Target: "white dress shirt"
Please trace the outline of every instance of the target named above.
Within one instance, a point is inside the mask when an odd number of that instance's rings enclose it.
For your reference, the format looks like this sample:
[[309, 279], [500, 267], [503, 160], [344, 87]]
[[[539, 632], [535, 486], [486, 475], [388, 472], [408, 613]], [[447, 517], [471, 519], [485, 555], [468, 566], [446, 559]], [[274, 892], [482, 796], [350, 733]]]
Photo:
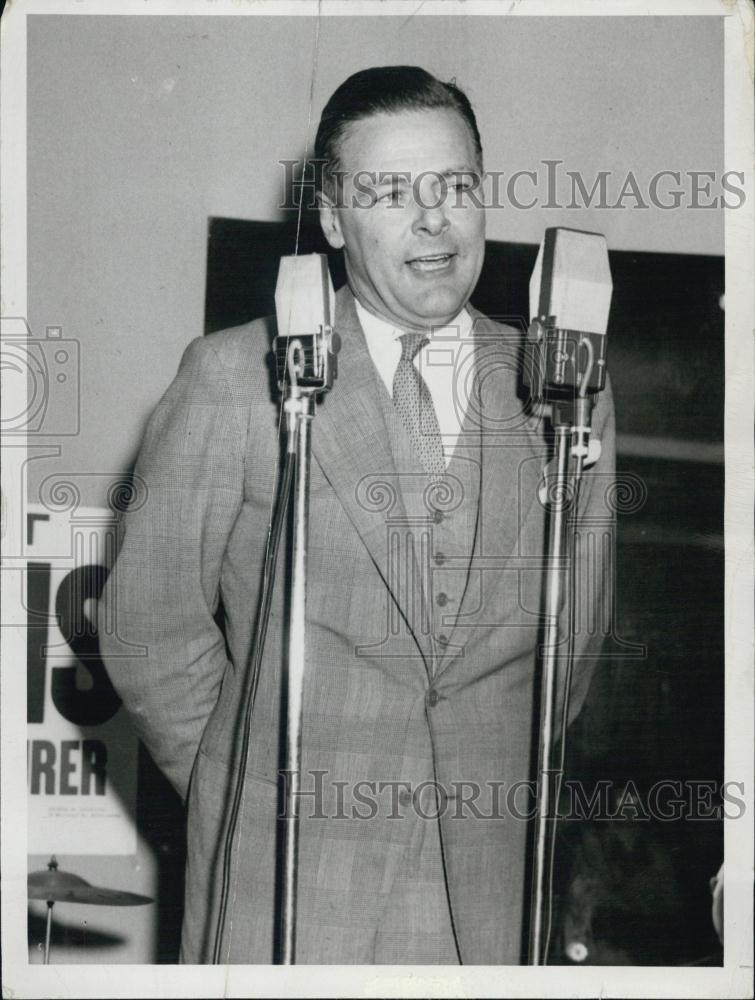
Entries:
[[[472, 320], [465, 307], [447, 326], [428, 329], [429, 341], [420, 351], [414, 361], [431, 394], [442, 438], [445, 462], [448, 467], [459, 437], [467, 405], [467, 395], [472, 383]], [[357, 313], [371, 358], [391, 397], [393, 393], [393, 380], [401, 355], [400, 337], [406, 331], [373, 314], [355, 300]]]

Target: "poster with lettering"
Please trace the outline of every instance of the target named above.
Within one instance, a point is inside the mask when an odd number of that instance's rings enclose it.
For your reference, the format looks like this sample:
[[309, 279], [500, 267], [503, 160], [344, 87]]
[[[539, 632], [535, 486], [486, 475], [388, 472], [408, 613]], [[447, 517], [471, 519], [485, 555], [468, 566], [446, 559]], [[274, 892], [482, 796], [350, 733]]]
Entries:
[[117, 524], [112, 510], [95, 508], [53, 509], [40, 504], [27, 507], [26, 557], [27, 667], [27, 710], [28, 854], [128, 855], [136, 852], [136, 824], [137, 738], [129, 725], [99, 654], [98, 628], [112, 627], [111, 623], [97, 622], [97, 601], [114, 560]]

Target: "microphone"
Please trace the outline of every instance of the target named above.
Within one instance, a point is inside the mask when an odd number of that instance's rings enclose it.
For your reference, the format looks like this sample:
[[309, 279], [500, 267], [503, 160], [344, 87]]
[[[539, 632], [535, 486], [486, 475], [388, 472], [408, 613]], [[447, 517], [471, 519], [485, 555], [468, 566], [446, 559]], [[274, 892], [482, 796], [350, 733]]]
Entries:
[[524, 381], [534, 403], [550, 403], [553, 426], [571, 426], [574, 439], [572, 455], [584, 462], [588, 455], [588, 440], [595, 397], [606, 385], [606, 333], [613, 286], [609, 265], [606, 239], [602, 234], [557, 227], [546, 228], [531, 278], [529, 289], [531, 321], [525, 347]]
[[303, 393], [307, 395], [326, 391], [331, 388], [336, 375], [336, 356], [340, 346], [340, 339], [332, 328], [334, 309], [334, 293], [326, 256], [321, 254], [285, 256], [281, 258], [275, 296], [278, 335], [273, 342], [279, 388], [283, 392], [290, 390], [297, 396]]

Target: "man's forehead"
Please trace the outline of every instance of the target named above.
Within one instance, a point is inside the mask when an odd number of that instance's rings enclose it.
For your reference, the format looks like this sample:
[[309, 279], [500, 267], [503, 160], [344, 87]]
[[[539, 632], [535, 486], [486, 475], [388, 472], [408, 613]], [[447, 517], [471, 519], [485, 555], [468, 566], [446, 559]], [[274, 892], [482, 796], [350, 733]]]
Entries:
[[379, 112], [350, 123], [339, 145], [340, 166], [347, 174], [359, 169], [374, 172], [399, 172], [410, 169], [429, 169], [442, 173], [474, 169], [479, 163], [472, 131], [465, 119], [452, 108], [410, 109], [394, 112]]

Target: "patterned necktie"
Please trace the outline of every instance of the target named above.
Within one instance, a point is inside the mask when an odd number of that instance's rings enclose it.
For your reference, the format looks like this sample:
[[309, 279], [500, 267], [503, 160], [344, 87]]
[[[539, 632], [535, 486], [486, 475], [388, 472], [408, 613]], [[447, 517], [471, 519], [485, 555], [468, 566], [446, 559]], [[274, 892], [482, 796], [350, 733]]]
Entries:
[[401, 336], [402, 352], [393, 380], [393, 398], [396, 409], [401, 418], [424, 468], [430, 477], [435, 479], [443, 476], [446, 471], [441, 434], [430, 391], [413, 363], [416, 356], [430, 338], [424, 333], [408, 333]]

